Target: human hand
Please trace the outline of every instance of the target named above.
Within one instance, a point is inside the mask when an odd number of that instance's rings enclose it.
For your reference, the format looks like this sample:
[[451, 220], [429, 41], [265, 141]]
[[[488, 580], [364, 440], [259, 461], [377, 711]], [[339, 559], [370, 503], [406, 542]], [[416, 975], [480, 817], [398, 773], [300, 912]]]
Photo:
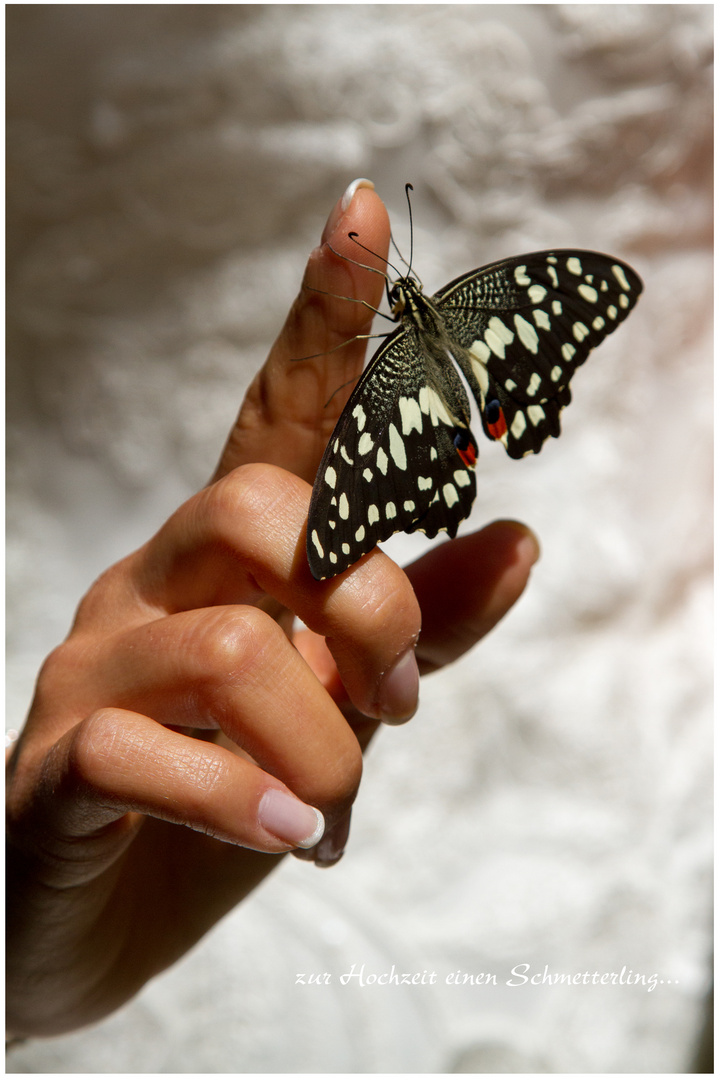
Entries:
[[[370, 327], [366, 307], [303, 289], [267, 362], [249, 392], [211, 485], [185, 504], [147, 545], [103, 574], [82, 602], [71, 634], [45, 663], [25, 730], [9, 764], [9, 889], [8, 1001], [10, 1029], [17, 1035], [58, 1033], [102, 1017], [133, 995], [145, 981], [178, 958], [272, 869], [281, 853], [313, 840], [320, 809], [328, 829], [311, 856], [327, 864], [339, 856], [360, 774], [361, 752], [381, 718], [395, 723], [413, 714], [417, 695], [417, 661], [422, 672], [444, 665], [475, 643], [520, 596], [537, 550], [529, 533], [513, 523], [500, 523], [431, 551], [405, 573], [377, 549], [331, 582], [314, 582], [305, 559], [305, 527], [312, 477], [343, 400], [322, 408], [337, 386], [361, 370], [364, 342], [293, 365], [291, 359], [326, 351]], [[340, 252], [357, 257], [347, 232], [356, 231], [375, 252], [387, 250], [388, 222], [382, 203], [369, 188], [360, 188], [345, 211], [338, 204], [323, 236]], [[321, 247], [311, 254], [305, 284], [332, 294], [378, 302], [383, 281]], [[309, 628], [293, 634], [292, 616], [297, 615]]]

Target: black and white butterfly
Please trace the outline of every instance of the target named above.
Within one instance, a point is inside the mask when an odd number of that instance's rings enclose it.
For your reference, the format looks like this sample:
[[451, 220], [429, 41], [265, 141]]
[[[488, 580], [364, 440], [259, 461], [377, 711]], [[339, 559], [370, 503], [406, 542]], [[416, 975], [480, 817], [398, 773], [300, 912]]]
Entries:
[[477, 445], [470, 428], [470, 404], [457, 364], [477, 402], [486, 437], [501, 442], [512, 459], [539, 452], [546, 438], [560, 435], [560, 412], [571, 400], [569, 380], [588, 355], [632, 310], [644, 286], [637, 275], [625, 262], [596, 252], [560, 249], [523, 255], [476, 269], [457, 278], [430, 297], [425, 296], [411, 269], [387, 290], [393, 317], [401, 322], [371, 359], [340, 417], [323, 456], [313, 487], [307, 530], [307, 557], [312, 574], [318, 581], [341, 573], [374, 547], [398, 531], [456, 535], [459, 523], [470, 514], [476, 492], [475, 471]]

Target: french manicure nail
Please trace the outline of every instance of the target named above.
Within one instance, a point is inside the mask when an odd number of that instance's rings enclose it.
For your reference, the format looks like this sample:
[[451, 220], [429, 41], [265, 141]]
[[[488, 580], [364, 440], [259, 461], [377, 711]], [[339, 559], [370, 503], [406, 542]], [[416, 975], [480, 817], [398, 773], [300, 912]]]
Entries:
[[324, 868], [334, 865], [342, 858], [346, 847], [350, 831], [351, 811], [348, 811], [323, 837], [316, 848], [315, 861], [316, 866]]
[[379, 697], [380, 718], [383, 722], [391, 724], [404, 722], [412, 717], [418, 706], [419, 674], [414, 649], [410, 647], [382, 678]]
[[277, 789], [269, 788], [263, 796], [258, 807], [258, 820], [261, 827], [282, 841], [304, 849], [314, 847], [323, 835], [325, 824], [322, 813], [291, 795]]
[[374, 190], [374, 185], [371, 180], [364, 178], [358, 178], [350, 183], [343, 195], [336, 203], [329, 216], [323, 231], [320, 243], [324, 243], [333, 233], [343, 215], [349, 208], [355, 194], [358, 189], [363, 187]]

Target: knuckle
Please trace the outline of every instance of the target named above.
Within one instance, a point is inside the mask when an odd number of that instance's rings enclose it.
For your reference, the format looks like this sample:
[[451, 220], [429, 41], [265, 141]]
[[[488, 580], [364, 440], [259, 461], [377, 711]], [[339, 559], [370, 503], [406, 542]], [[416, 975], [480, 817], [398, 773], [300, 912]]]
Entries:
[[407, 578], [400, 569], [393, 566], [382, 580], [374, 578], [359, 607], [369, 637], [409, 637], [417, 634], [420, 627], [420, 610], [418, 602]]
[[57, 707], [57, 701], [69, 695], [73, 697], [77, 689], [79, 664], [82, 660], [79, 656], [79, 647], [77, 639], [72, 636], [51, 651], [42, 663], [36, 683], [34, 702], [34, 707], [42, 712], [46, 705], [52, 710]]
[[97, 579], [79, 602], [73, 622], [73, 632], [88, 630], [98, 624], [107, 625], [109, 611], [122, 612], [126, 606], [127, 598], [127, 578], [129, 559], [125, 559], [105, 570]]
[[321, 777], [315, 778], [310, 791], [304, 792], [303, 797], [309, 802], [320, 809], [332, 819], [340, 816], [354, 801], [361, 781], [363, 766], [363, 759], [359, 744], [349, 727], [342, 746], [338, 738], [334, 744], [333, 761], [326, 766]]
[[123, 758], [127, 758], [130, 750], [121, 718], [115, 710], [102, 707], [91, 714], [74, 728], [70, 734], [66, 757], [66, 781], [74, 791], [97, 796], [108, 793], [111, 775]]
[[279, 626], [269, 615], [257, 608], [249, 606], [211, 610], [194, 628], [191, 648], [196, 669], [202, 678], [215, 682], [220, 677], [229, 678], [233, 681], [251, 678], [266, 666], [271, 656], [276, 653], [284, 636]]
[[206, 490], [199, 510], [215, 534], [221, 537], [235, 535], [239, 521], [266, 517], [279, 503], [287, 501], [290, 485], [294, 477], [275, 466], [263, 463], [254, 463], [238, 467]]

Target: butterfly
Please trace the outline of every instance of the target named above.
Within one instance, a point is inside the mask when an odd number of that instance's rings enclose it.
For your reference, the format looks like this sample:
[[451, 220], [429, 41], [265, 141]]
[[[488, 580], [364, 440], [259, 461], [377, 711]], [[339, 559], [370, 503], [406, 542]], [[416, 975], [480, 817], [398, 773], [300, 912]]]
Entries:
[[476, 400], [485, 436], [502, 444], [512, 459], [540, 452], [546, 438], [560, 436], [560, 412], [571, 401], [570, 378], [591, 352], [629, 315], [644, 287], [636, 272], [623, 261], [597, 252], [559, 249], [522, 255], [472, 270], [427, 297], [411, 269], [387, 288], [392, 317], [400, 323], [373, 356], [343, 410], [321, 460], [312, 492], [307, 529], [307, 559], [315, 580], [337, 576], [393, 533], [421, 531], [431, 538], [444, 531], [454, 538], [460, 522], [469, 516], [476, 493], [475, 469], [478, 447], [470, 426], [470, 405], [463, 379]]

